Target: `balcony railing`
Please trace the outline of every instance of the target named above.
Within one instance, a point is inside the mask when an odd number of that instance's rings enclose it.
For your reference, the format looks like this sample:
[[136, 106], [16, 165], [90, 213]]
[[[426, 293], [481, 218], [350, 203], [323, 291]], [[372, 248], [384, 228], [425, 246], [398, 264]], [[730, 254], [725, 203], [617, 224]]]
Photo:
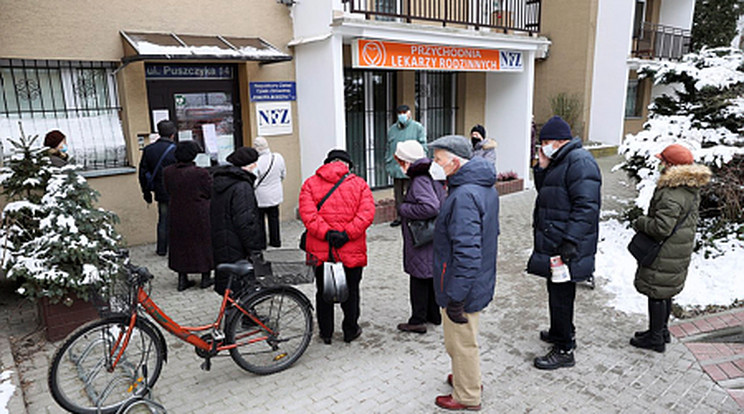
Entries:
[[633, 41], [633, 56], [641, 58], [679, 60], [684, 55], [690, 52], [691, 48], [691, 31], [675, 27], [660, 25], [647, 22], [643, 22], [639, 30], [635, 35]]
[[457, 26], [462, 25], [476, 29], [487, 28], [502, 30], [506, 33], [510, 31], [525, 32], [532, 34], [539, 32], [540, 28], [541, 0], [343, 0], [346, 5], [346, 11], [356, 14], [364, 14], [367, 20], [411, 22], [431, 22], [440, 23], [444, 26], [451, 25]]

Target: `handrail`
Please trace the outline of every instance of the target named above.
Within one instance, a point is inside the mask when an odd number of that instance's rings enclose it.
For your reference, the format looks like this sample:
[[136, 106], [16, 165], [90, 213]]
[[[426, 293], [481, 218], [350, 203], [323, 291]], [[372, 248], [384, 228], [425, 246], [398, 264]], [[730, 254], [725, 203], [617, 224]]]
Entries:
[[678, 60], [691, 51], [691, 31], [686, 29], [647, 22], [643, 22], [637, 33], [634, 33], [632, 53], [634, 57], [656, 59], [661, 59]]

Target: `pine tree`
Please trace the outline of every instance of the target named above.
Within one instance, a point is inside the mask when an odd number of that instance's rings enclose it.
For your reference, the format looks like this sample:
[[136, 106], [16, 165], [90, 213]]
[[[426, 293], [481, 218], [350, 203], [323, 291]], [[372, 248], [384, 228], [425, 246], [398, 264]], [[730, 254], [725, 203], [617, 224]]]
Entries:
[[740, 11], [739, 0], [697, 0], [695, 4], [695, 10], [693, 18], [692, 35], [692, 43], [693, 50], [698, 51], [705, 47], [711, 48], [729, 46], [736, 33], [737, 27], [737, 21]]

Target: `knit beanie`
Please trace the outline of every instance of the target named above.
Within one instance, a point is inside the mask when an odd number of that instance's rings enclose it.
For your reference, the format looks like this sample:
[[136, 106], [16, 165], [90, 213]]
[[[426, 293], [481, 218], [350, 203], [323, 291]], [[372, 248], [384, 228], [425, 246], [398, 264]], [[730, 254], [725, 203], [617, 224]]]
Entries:
[[660, 154], [656, 154], [656, 157], [666, 162], [671, 165], [688, 165], [694, 163], [694, 157], [689, 149], [679, 144], [671, 144], [664, 149]]
[[269, 145], [266, 139], [266, 138], [260, 136], [255, 138], [253, 147], [259, 152], [269, 149]]
[[231, 154], [227, 156], [226, 160], [235, 166], [241, 167], [255, 163], [258, 159], [258, 152], [254, 148], [248, 147], [240, 147]]
[[324, 160], [324, 164], [327, 164], [331, 162], [339, 160], [344, 162], [348, 164], [349, 168], [353, 168], [353, 163], [349, 154], [345, 150], [339, 149], [334, 149], [329, 152], [326, 159]]
[[473, 126], [470, 132], [471, 136], [473, 132], [478, 132], [483, 139], [487, 138], [486, 134], [486, 130], [485, 127], [479, 124], [475, 124], [477, 125]]
[[570, 126], [559, 116], [554, 116], [549, 119], [541, 129], [539, 137], [540, 141], [547, 140], [570, 140], [573, 138], [571, 132]]
[[51, 148], [56, 148], [66, 137], [61, 131], [57, 130], [52, 130], [46, 134], [44, 141], [44, 146]]
[[399, 159], [406, 162], [413, 163], [422, 158], [426, 156], [422, 145], [418, 141], [414, 140], [407, 140], [398, 143], [394, 155]]

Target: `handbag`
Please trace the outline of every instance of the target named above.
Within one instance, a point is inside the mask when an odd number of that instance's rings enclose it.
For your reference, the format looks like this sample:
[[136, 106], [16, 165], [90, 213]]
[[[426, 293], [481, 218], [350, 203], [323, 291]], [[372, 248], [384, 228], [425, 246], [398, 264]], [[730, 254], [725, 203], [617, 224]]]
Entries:
[[648, 267], [653, 263], [657, 257], [664, 243], [675, 233], [678, 228], [688, 217], [692, 210], [692, 207], [679, 222], [678, 220], [669, 236], [660, 241], [655, 239], [647, 234], [639, 231], [633, 236], [627, 247], [628, 251], [632, 254], [639, 266]]
[[[346, 173], [346, 174], [339, 179], [339, 180], [329, 191], [321, 200], [317, 205], [316, 208], [319, 212], [322, 206], [325, 202], [330, 196], [340, 185], [344, 180], [350, 173]], [[305, 229], [300, 237], [299, 248], [304, 251], [306, 251], [307, 229]]]
[[437, 217], [423, 220], [412, 220], [408, 221], [408, 227], [410, 231], [412, 243], [414, 247], [420, 247], [433, 242], [435, 225]]
[[[342, 263], [328, 261], [323, 263], [323, 292], [322, 294], [324, 301], [330, 304], [345, 302], [348, 298], [349, 294], [344, 268]], [[332, 259], [332, 252], [329, 252], [329, 259]]]

